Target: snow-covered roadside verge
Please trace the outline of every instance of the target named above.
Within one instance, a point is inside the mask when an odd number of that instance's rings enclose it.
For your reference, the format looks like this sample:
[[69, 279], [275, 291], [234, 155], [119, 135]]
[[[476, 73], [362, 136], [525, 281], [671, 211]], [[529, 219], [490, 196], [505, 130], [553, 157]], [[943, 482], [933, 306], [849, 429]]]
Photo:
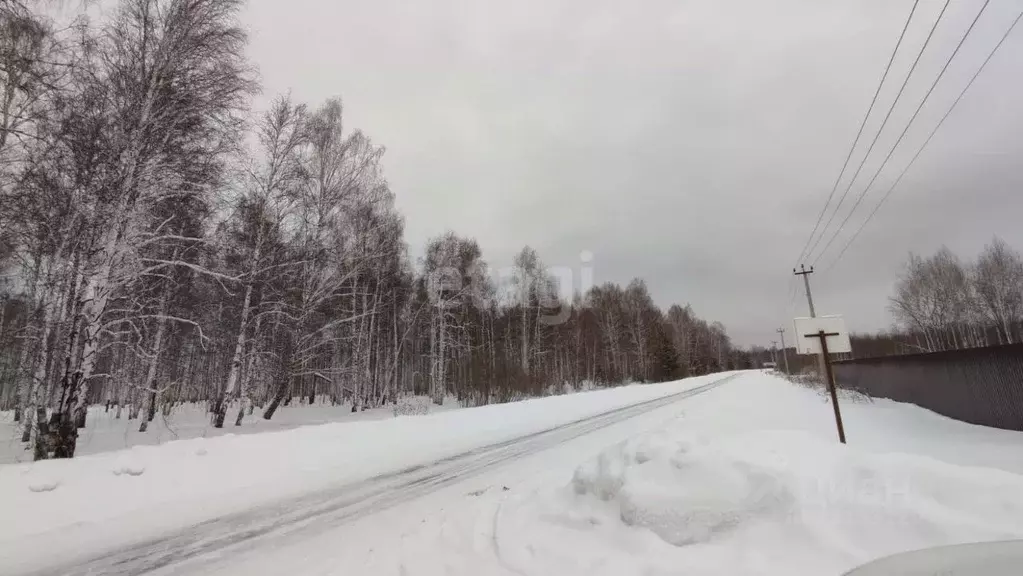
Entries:
[[956, 543], [1023, 538], [1023, 451], [1023, 434], [979, 427], [950, 420], [914, 406], [885, 401], [843, 405], [850, 445], [837, 444], [829, 408], [813, 391], [797, 388], [767, 375], [750, 375], [687, 403], [687, 415], [659, 431], [639, 436], [605, 450], [598, 457], [579, 466], [569, 484], [557, 490], [509, 497], [501, 506], [495, 529], [506, 568], [513, 572], [602, 575], [655, 574], [790, 574], [837, 575], [880, 556], [925, 547]]
[[[261, 418], [261, 410], [245, 417], [243, 425], [237, 427], [230, 424], [239, 407], [236, 402], [230, 404], [228, 411], [232, 416], [225, 427], [219, 429], [212, 426], [207, 402], [189, 403], [176, 406], [168, 415], [158, 412], [145, 433], [139, 431], [140, 420], [127, 418], [131, 406], [125, 406], [118, 418], [116, 406], [106, 409], [102, 404], [88, 407], [87, 427], [80, 431], [75, 454], [82, 456], [125, 449], [140, 445], [156, 445], [178, 440], [219, 437], [230, 434], [254, 434], [292, 429], [303, 426], [394, 418], [395, 405], [389, 405], [353, 412], [351, 404], [332, 405], [327, 397], [321, 397], [313, 404], [304, 403], [303, 399], [279, 407], [270, 421]], [[14, 421], [14, 410], [0, 411], [0, 465], [32, 461], [33, 454], [26, 444], [21, 442], [23, 426]], [[441, 412], [463, 408], [454, 396], [446, 397], [442, 405], [435, 405], [427, 396], [407, 396], [400, 401], [417, 405], [416, 414]], [[610, 387], [585, 381], [576, 386], [565, 385], [557, 389], [552, 387], [545, 391], [545, 396], [577, 393], [605, 389]], [[516, 397], [511, 401], [523, 401], [526, 397]]]
[[0, 565], [9, 565], [16, 550], [39, 546], [73, 530], [81, 547], [95, 551], [141, 541], [178, 528], [248, 508], [448, 457], [476, 448], [530, 434], [623, 407], [685, 391], [723, 377], [714, 375], [666, 384], [633, 386], [413, 417], [304, 427], [281, 432], [178, 441], [61, 461], [0, 466], [0, 509], [5, 512], [0, 528]]
[[[83, 456], [124, 449], [140, 445], [157, 445], [178, 440], [219, 437], [230, 434], [241, 435], [287, 430], [303, 426], [371, 420], [389, 419], [394, 417], [394, 407], [390, 405], [352, 413], [351, 404], [332, 405], [326, 402], [311, 405], [296, 402], [288, 406], [279, 407], [272, 420], [264, 420], [258, 411], [253, 415], [247, 415], [241, 427], [232, 426], [233, 418], [237, 411], [237, 403], [232, 404], [227, 412], [232, 415], [225, 428], [217, 429], [211, 425], [207, 402], [176, 406], [168, 416], [159, 411], [144, 433], [138, 431], [140, 419], [128, 419], [129, 406], [123, 409], [121, 417], [117, 418], [116, 406], [107, 411], [103, 405], [90, 405], [86, 427], [80, 431], [75, 454]], [[20, 439], [22, 435], [22, 425], [13, 421], [13, 411], [2, 411], [0, 415], [0, 465], [32, 461], [32, 453]], [[455, 397], [447, 397], [441, 406], [429, 404], [429, 413], [440, 412], [460, 408]], [[411, 397], [420, 402], [424, 397]]]

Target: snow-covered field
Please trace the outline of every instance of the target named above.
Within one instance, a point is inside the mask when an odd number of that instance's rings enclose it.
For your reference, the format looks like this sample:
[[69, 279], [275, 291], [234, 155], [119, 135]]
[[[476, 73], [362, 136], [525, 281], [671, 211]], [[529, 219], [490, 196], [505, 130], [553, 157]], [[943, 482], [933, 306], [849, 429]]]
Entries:
[[[560, 442], [394, 505], [312, 532], [266, 536], [206, 558], [193, 558], [187, 566], [168, 566], [155, 573], [222, 574], [588, 574], [720, 574], [839, 575], [860, 564], [891, 553], [935, 545], [1023, 537], [1023, 434], [959, 423], [914, 406], [885, 401], [842, 404], [849, 445], [838, 445], [830, 408], [823, 395], [759, 372], [748, 372], [722, 386]], [[425, 416], [302, 428], [276, 433], [177, 442], [60, 462], [0, 467], [0, 510], [9, 511], [0, 527], [0, 566], [39, 567], [57, 540], [95, 548], [134, 541], [230, 511], [425, 462], [711, 382], [697, 378], [668, 385], [640, 386]]]

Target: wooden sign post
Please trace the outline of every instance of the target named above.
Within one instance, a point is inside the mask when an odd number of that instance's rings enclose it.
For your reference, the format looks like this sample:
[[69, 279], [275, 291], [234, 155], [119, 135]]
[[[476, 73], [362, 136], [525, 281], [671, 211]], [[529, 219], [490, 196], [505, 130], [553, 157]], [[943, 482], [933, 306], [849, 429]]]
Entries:
[[841, 443], [845, 444], [846, 440], [844, 430], [833, 372], [827, 342], [828, 336], [840, 336], [840, 333], [836, 332], [827, 333], [822, 330], [815, 334], [803, 334], [807, 338], [819, 338], [824, 361], [827, 383], [832, 402], [838, 434]]
[[836, 424], [840, 441], [844, 444], [846, 441], [837, 392], [837, 386], [830, 356], [831, 353], [851, 353], [851, 344], [848, 331], [841, 315], [832, 315], [816, 317], [794, 319], [795, 335], [797, 339], [797, 353], [804, 355], [814, 355], [818, 354], [822, 357], [824, 375], [833, 407]]

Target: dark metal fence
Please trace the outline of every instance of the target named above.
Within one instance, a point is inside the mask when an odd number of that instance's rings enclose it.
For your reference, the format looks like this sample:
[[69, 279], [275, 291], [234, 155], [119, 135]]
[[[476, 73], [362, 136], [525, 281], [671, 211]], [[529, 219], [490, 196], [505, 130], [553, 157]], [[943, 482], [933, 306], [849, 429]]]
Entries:
[[912, 403], [958, 420], [993, 427], [1023, 431], [1023, 344], [1008, 345], [918, 354], [838, 361], [834, 363], [835, 378], [839, 387], [857, 390], [874, 397]]

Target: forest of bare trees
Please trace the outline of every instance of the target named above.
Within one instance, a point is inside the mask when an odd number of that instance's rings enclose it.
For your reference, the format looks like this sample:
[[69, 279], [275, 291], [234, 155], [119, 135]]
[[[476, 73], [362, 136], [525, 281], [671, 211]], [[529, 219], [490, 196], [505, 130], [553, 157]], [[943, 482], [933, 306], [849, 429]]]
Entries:
[[945, 247], [928, 257], [910, 254], [904, 273], [897, 280], [890, 301], [890, 310], [896, 322], [895, 331], [874, 335], [853, 335], [853, 348], [857, 357], [879, 356], [960, 349], [1023, 342], [1023, 255], [996, 236], [973, 261], [965, 262]]
[[[108, 20], [56, 23], [30, 0], [0, 0], [0, 409], [14, 411], [24, 445], [38, 458], [72, 457], [90, 405], [105, 404], [144, 431], [154, 415], [188, 401], [206, 403], [213, 426], [242, 425], [247, 417], [271, 418], [281, 405], [332, 402], [358, 409], [383, 405], [407, 394], [454, 395], [466, 406], [506, 401], [588, 381], [609, 384], [664, 380], [729, 368], [737, 361], [723, 326], [700, 319], [688, 305], [659, 310], [642, 280], [582, 288], [570, 299], [534, 250], [523, 248], [508, 274], [494, 275], [475, 240], [448, 233], [429, 241], [422, 259], [409, 256], [403, 236], [403, 220], [382, 169], [383, 147], [346, 124], [340, 99], [308, 105], [280, 95], [260, 114], [247, 109], [258, 88], [254, 67], [245, 59], [246, 35], [237, 22], [242, 0], [122, 0]], [[1018, 338], [1018, 313], [996, 322]], [[929, 338], [947, 339], [947, 327], [927, 325]]]

